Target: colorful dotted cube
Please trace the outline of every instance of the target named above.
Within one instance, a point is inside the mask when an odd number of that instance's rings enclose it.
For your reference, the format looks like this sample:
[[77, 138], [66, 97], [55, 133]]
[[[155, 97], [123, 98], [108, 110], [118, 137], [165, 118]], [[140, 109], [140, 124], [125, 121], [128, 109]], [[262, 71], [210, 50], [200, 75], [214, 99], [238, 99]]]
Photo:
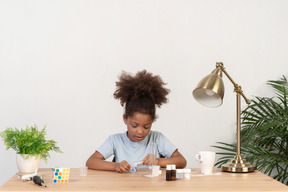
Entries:
[[53, 183], [68, 183], [69, 178], [70, 168], [52, 168], [53, 174]]

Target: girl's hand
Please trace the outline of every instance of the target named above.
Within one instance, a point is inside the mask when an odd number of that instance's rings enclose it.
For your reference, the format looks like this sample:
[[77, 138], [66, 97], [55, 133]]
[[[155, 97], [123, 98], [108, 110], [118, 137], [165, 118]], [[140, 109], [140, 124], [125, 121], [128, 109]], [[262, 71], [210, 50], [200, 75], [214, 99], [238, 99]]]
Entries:
[[141, 161], [143, 165], [158, 165], [158, 160], [153, 154], [149, 154]]
[[132, 169], [130, 165], [129, 166], [129, 162], [128, 164], [125, 160], [121, 161], [120, 163], [116, 163], [115, 168], [116, 172], [121, 173], [128, 171], [130, 171]]

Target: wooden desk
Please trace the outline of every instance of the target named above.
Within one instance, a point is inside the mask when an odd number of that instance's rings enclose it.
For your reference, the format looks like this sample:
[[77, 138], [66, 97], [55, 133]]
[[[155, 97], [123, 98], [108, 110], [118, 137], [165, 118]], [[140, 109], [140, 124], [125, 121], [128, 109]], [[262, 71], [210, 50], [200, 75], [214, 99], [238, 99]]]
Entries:
[[[52, 173], [50, 169], [40, 169], [38, 173], [46, 174], [43, 179], [48, 187], [47, 188], [36, 185], [31, 181], [23, 182], [19, 179], [17, 175], [13, 176], [10, 180], [1, 187], [0, 186], [0, 191], [20, 191], [24, 192], [37, 191], [72, 191], [76, 192], [85, 191], [91, 191], [102, 192], [117, 191], [121, 192], [130, 191], [168, 192], [173, 191], [190, 191], [194, 192], [198, 191], [201, 192], [214, 191], [241, 192], [245, 191], [258, 192], [268, 191], [279, 192], [288, 192], [288, 187], [285, 185], [257, 171], [250, 173], [231, 173], [221, 172], [221, 175], [201, 176], [192, 176], [190, 180], [165, 181], [165, 169], [160, 176], [152, 178], [145, 177], [144, 175], [149, 174], [145, 169], [136, 173], [120, 173], [104, 171], [88, 170], [87, 176], [83, 177], [79, 176], [80, 174], [79, 169], [75, 169], [71, 168], [69, 183], [57, 184], [52, 183]], [[214, 173], [221, 171], [219, 169], [215, 169]], [[192, 172], [197, 170], [192, 168]]]

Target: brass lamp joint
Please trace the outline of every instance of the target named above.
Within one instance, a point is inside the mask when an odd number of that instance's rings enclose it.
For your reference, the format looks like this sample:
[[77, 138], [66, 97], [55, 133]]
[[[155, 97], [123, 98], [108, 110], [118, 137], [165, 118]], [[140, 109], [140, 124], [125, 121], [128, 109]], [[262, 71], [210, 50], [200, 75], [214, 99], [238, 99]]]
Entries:
[[241, 86], [240, 86], [237, 84], [235, 84], [234, 88], [234, 92], [241, 94], [243, 93]]
[[216, 62], [216, 68], [221, 68], [219, 69], [224, 70], [225, 69], [223, 63], [221, 62]]

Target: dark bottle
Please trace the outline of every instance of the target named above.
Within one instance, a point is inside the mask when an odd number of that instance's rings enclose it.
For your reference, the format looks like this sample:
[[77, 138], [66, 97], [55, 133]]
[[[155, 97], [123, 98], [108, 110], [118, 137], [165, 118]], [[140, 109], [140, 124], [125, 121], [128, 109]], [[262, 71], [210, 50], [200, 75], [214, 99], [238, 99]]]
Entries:
[[176, 179], [176, 165], [171, 165], [171, 181], [175, 181]]
[[171, 181], [171, 177], [172, 173], [171, 169], [171, 165], [166, 165], [166, 181]]

